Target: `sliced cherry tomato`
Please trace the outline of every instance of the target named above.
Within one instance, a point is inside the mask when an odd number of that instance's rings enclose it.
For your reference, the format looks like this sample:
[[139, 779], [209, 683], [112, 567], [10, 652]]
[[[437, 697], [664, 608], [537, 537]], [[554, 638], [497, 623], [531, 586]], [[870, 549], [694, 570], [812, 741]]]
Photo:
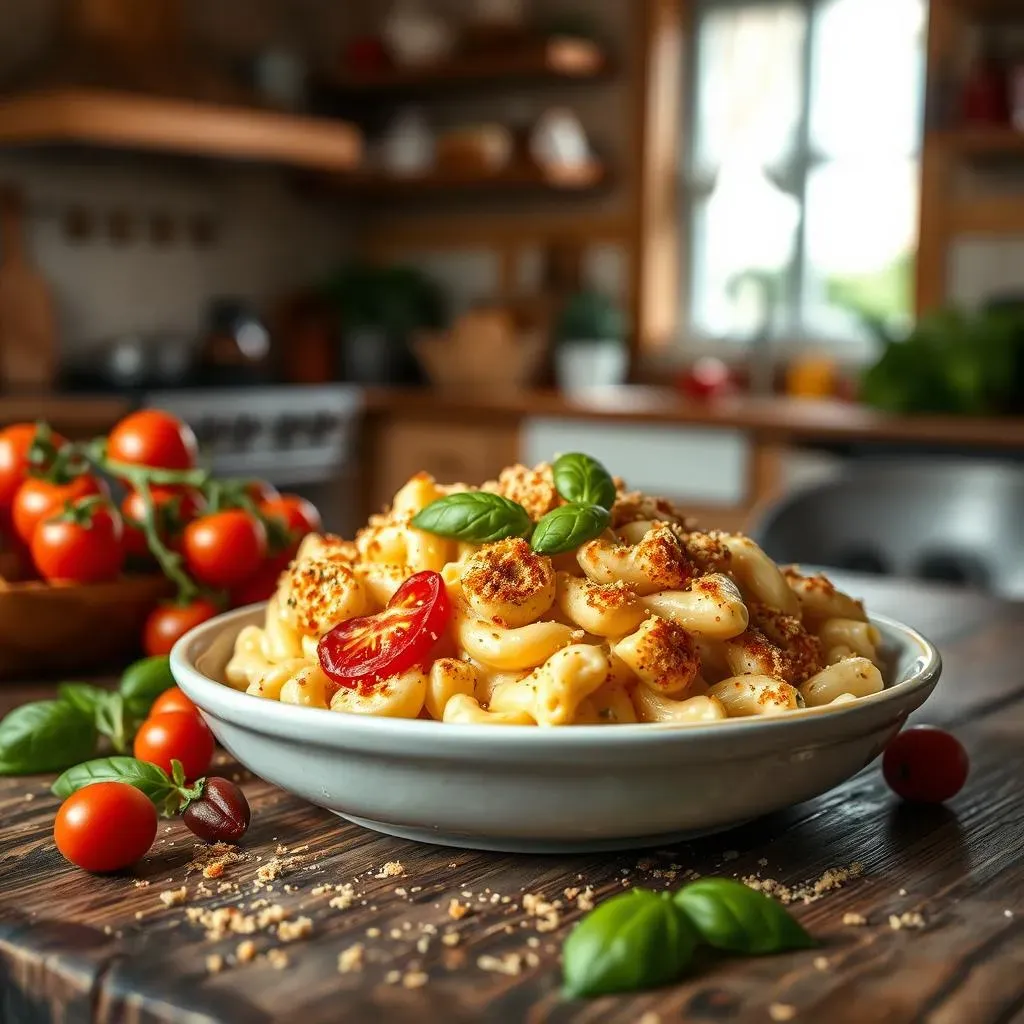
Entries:
[[941, 729], [929, 726], [916, 726], [904, 730], [891, 741], [884, 752], [882, 766], [884, 778], [891, 789], [905, 800], [926, 803], [941, 803], [955, 796], [965, 784], [969, 770], [968, 754], [955, 736]]
[[117, 511], [107, 503], [86, 509], [78, 502], [71, 510], [40, 522], [34, 532], [31, 547], [32, 558], [40, 574], [48, 581], [86, 584], [114, 580], [119, 574], [124, 561], [121, 518]]
[[298, 495], [284, 494], [275, 499], [261, 503], [260, 510], [264, 515], [281, 520], [292, 539], [285, 551], [289, 558], [295, 553], [302, 539], [307, 533], [322, 531], [322, 519], [318, 510], [312, 503]]
[[36, 527], [41, 521], [61, 513], [67, 504], [92, 495], [109, 495], [109, 490], [105, 482], [89, 474], [82, 474], [65, 483], [53, 483], [43, 479], [30, 477], [24, 482], [15, 495], [12, 511], [13, 524], [16, 534], [27, 544], [31, 544]]
[[276, 487], [266, 481], [258, 479], [254, 479], [247, 482], [244, 489], [249, 498], [258, 506], [266, 502], [275, 501], [279, 499], [280, 495]]
[[164, 603], [157, 606], [149, 615], [143, 628], [143, 647], [146, 656], [167, 655], [181, 636], [193, 628], [217, 615], [219, 609], [211, 602], [204, 599], [198, 599], [187, 604]]
[[[29, 467], [28, 452], [37, 433], [37, 424], [19, 423], [7, 427], [0, 431], [0, 508], [10, 508], [17, 491], [27, 477]], [[54, 447], [58, 448], [67, 443], [66, 439], [55, 433], [51, 433], [49, 438]]]
[[318, 656], [325, 674], [339, 685], [354, 688], [400, 673], [425, 660], [444, 634], [452, 614], [451, 604], [444, 581], [439, 573], [427, 570], [413, 575], [396, 591], [385, 610], [377, 614], [351, 619], [332, 628], [318, 644]]
[[198, 450], [197, 440], [190, 426], [168, 413], [158, 410], [141, 410], [124, 418], [110, 432], [107, 443], [107, 458], [121, 463], [176, 470], [186, 470], [195, 467]]
[[229, 588], [239, 585], [256, 573], [267, 553], [266, 531], [262, 523], [248, 512], [238, 509], [231, 509], [198, 518], [186, 527], [182, 547], [188, 572], [199, 582], [213, 588]]
[[[193, 489], [167, 486], [152, 486], [150, 490], [153, 501], [158, 533], [162, 540], [173, 548], [184, 529], [204, 508], [205, 500], [199, 492]], [[150, 554], [146, 538], [141, 528], [145, 515], [145, 503], [140, 493], [131, 490], [122, 502], [121, 510], [125, 525], [124, 540], [126, 552], [132, 556], [147, 558]]]
[[152, 715], [144, 722], [135, 736], [133, 751], [135, 757], [163, 768], [170, 775], [172, 771], [171, 760], [180, 760], [187, 779], [194, 780], [204, 775], [210, 766], [215, 748], [215, 742], [212, 732], [199, 715], [189, 711], [171, 711], [156, 715]]
[[175, 686], [163, 692], [152, 705], [148, 717], [154, 717], [160, 714], [172, 712], [181, 712], [199, 714], [196, 706], [181, 689]]
[[54, 825], [54, 836], [58, 850], [69, 861], [90, 872], [109, 872], [126, 868], [143, 857], [153, 844], [158, 824], [156, 808], [147, 796], [126, 782], [96, 782], [75, 792], [63, 802], [57, 813]]

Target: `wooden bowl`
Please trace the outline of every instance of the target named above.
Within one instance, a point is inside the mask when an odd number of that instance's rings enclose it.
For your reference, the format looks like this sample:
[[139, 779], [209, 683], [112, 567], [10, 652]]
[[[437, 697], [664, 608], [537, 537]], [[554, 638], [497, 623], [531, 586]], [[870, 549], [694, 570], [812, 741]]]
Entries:
[[173, 585], [162, 575], [124, 577], [114, 582], [86, 585], [54, 585], [35, 582], [12, 584], [0, 590], [0, 679], [28, 680], [59, 673], [74, 675], [125, 661], [140, 651], [142, 630], [146, 617], [159, 601], [173, 593]]

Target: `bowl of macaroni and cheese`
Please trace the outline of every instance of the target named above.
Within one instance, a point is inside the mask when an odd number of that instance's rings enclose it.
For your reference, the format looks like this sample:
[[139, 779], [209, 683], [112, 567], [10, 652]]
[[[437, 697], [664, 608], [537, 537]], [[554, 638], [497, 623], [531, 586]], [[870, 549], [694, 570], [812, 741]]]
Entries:
[[482, 849], [547, 852], [640, 847], [722, 830], [821, 794], [868, 765], [935, 688], [941, 665], [936, 648], [908, 626], [868, 612], [824, 576], [777, 565], [744, 535], [702, 530], [670, 502], [628, 489], [588, 456], [573, 454], [531, 469], [516, 465], [482, 486], [443, 485], [420, 473], [353, 540], [309, 535], [268, 603], [223, 614], [185, 635], [171, 654], [172, 672], [226, 748], [257, 775], [361, 825], [404, 838]]

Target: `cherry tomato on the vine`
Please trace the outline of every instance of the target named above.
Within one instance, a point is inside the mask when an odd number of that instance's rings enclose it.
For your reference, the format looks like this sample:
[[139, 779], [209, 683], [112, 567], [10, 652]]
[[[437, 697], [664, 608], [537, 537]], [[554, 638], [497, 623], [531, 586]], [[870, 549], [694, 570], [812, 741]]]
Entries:
[[168, 413], [158, 410], [141, 410], [124, 418], [110, 432], [107, 442], [107, 455], [110, 460], [127, 464], [175, 470], [186, 470], [195, 467], [198, 450], [197, 440], [191, 427]]
[[205, 599], [197, 599], [187, 604], [163, 603], [157, 606], [149, 615], [143, 628], [143, 648], [146, 656], [167, 655], [178, 639], [191, 629], [216, 616], [219, 610], [216, 605]]
[[413, 575], [399, 587], [382, 613], [350, 619], [332, 628], [318, 643], [318, 657], [325, 674], [338, 685], [353, 688], [372, 684], [373, 680], [401, 673], [427, 658], [433, 648], [444, 635], [452, 613], [450, 598], [443, 579], [439, 573], [427, 570]]
[[254, 479], [247, 482], [244, 489], [249, 498], [258, 506], [266, 502], [279, 500], [280, 495], [276, 487], [266, 481], [258, 479]]
[[966, 782], [969, 769], [968, 754], [955, 736], [941, 729], [929, 726], [916, 726], [903, 730], [886, 746], [882, 763], [883, 774], [889, 787], [905, 800], [926, 803], [940, 803], [955, 796]]
[[231, 509], [194, 519], [185, 529], [182, 546], [187, 570], [196, 581], [210, 587], [228, 589], [237, 586], [256, 573], [267, 552], [267, 537], [263, 524], [248, 512], [238, 509]]
[[[150, 491], [152, 496], [158, 534], [163, 541], [173, 547], [185, 526], [203, 510], [206, 501], [196, 489], [167, 486], [151, 486]], [[121, 510], [125, 525], [124, 534], [125, 549], [129, 555], [140, 557], [148, 556], [150, 552], [141, 525], [145, 517], [145, 504], [141, 494], [131, 490], [122, 501]]]
[[43, 520], [36, 526], [31, 545], [32, 558], [40, 574], [48, 581], [85, 584], [103, 582], [115, 579], [119, 574], [124, 561], [121, 517], [110, 504], [100, 504], [81, 515], [79, 506], [72, 507], [74, 511]]
[[283, 556], [271, 556], [266, 559], [252, 576], [230, 591], [230, 602], [233, 607], [240, 607], [268, 600], [275, 591], [280, 574], [288, 564], [289, 558], [287, 554]]
[[280, 519], [292, 537], [292, 541], [286, 550], [290, 557], [296, 551], [301, 540], [307, 533], [322, 531], [322, 519], [318, 510], [312, 503], [298, 495], [284, 494], [275, 499], [263, 502], [260, 506], [260, 510], [265, 516]]
[[156, 807], [141, 791], [124, 782], [96, 782], [75, 792], [64, 801], [57, 813], [54, 825], [54, 836], [58, 850], [69, 861], [90, 872], [109, 872], [126, 868], [144, 856], [153, 843], [158, 826]]
[[18, 536], [27, 544], [31, 544], [36, 527], [42, 521], [62, 512], [67, 504], [94, 495], [109, 495], [109, 489], [104, 481], [89, 474], [81, 474], [64, 483], [55, 483], [39, 478], [28, 478], [16, 492], [12, 509], [13, 526]]
[[[0, 430], [0, 508], [7, 508], [12, 504], [15, 494], [27, 477], [29, 467], [28, 452], [37, 433], [37, 425], [30, 423], [18, 423]], [[49, 440], [52, 445], [59, 448], [66, 443], [66, 439], [55, 433], [51, 433]]]
[[215, 747], [214, 737], [204, 720], [196, 713], [189, 711], [170, 711], [150, 716], [142, 725], [135, 736], [133, 751], [135, 757], [161, 767], [170, 775], [172, 769], [171, 760], [180, 760], [187, 779], [193, 780], [205, 774], [211, 763]]
[[181, 712], [198, 714], [196, 706], [181, 689], [175, 686], [163, 692], [152, 705], [148, 717], [154, 717], [160, 714], [172, 712]]

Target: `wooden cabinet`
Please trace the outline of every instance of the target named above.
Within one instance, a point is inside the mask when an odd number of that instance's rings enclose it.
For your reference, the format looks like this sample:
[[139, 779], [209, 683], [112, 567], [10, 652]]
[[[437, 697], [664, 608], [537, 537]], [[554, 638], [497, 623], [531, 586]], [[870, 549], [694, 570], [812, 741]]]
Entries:
[[367, 449], [367, 493], [370, 501], [366, 512], [377, 511], [389, 503], [397, 489], [418, 471], [425, 471], [444, 483], [462, 482], [476, 484], [495, 476], [504, 467], [519, 460], [519, 428], [515, 419], [492, 425], [471, 421], [439, 421], [422, 418], [410, 418], [397, 415], [373, 416], [368, 424]]

